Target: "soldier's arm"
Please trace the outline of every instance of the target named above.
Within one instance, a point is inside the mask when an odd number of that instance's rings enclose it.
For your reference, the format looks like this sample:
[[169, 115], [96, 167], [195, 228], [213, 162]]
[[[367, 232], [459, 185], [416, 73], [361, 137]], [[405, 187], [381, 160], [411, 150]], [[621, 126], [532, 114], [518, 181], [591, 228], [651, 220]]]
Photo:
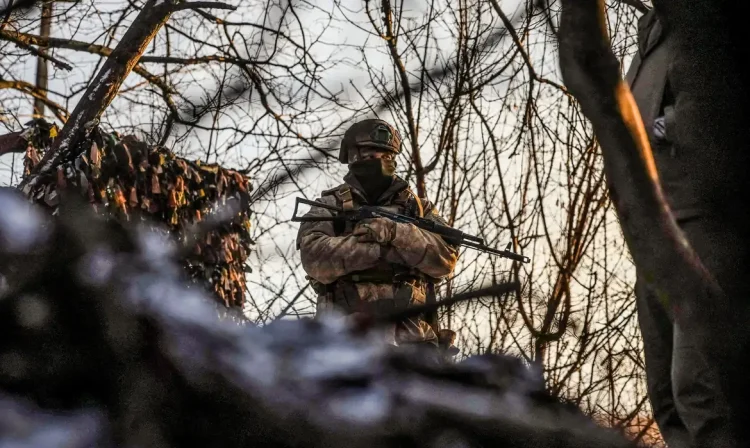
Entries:
[[[391, 244], [394, 254], [390, 254], [391, 261], [395, 262], [394, 255], [404, 263], [433, 278], [444, 278], [453, 272], [458, 258], [458, 248], [446, 242], [439, 236], [410, 224], [398, 223], [396, 227], [395, 236]], [[435, 221], [443, 225], [448, 225], [438, 214], [432, 204], [423, 199], [424, 218]]]
[[[335, 236], [333, 221], [322, 221], [320, 222], [306, 222], [301, 224], [297, 239], [297, 247], [300, 251], [301, 255], [302, 266], [309, 276], [324, 284], [330, 284], [343, 275], [353, 272], [371, 268], [377, 265], [380, 257], [381, 249], [379, 244], [358, 242], [357, 238], [353, 236]], [[320, 208], [314, 207], [304, 216], [334, 216], [332, 211]], [[335, 201], [327, 197], [316, 199], [316, 201], [335, 205]]]

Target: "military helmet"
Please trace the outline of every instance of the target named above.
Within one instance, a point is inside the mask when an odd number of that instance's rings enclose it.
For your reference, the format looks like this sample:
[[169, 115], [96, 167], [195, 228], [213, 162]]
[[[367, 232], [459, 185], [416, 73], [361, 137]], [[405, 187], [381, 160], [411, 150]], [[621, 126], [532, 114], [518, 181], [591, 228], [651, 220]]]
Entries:
[[339, 155], [339, 161], [343, 163], [348, 163], [349, 157], [349, 152], [354, 150], [358, 147], [369, 147], [378, 148], [398, 154], [400, 153], [402, 140], [400, 133], [393, 127], [383, 120], [377, 119], [367, 119], [354, 124], [346, 131], [342, 140]]

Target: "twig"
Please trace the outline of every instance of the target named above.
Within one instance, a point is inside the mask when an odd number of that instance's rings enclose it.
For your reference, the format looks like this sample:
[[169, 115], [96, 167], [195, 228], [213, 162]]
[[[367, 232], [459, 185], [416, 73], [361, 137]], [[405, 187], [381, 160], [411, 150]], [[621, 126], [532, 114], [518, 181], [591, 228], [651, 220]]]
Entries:
[[527, 52], [514, 28], [513, 24], [502, 10], [497, 0], [490, 0], [494, 10], [497, 13], [514, 42], [520, 53], [531, 77], [538, 82], [552, 86], [567, 94], [567, 90], [566, 87], [555, 82], [547, 79], [538, 75]]
[[56, 117], [63, 123], [67, 122], [68, 116], [68, 112], [63, 106], [51, 100], [41, 91], [33, 85], [24, 81], [12, 81], [0, 79], [0, 90], [5, 89], [14, 89], [20, 91], [44, 102], [45, 105], [54, 111]]
[[73, 67], [65, 62], [45, 53], [40, 51], [22, 40], [15, 38], [14, 35], [19, 33], [4, 31], [0, 31], [0, 38], [4, 38], [12, 42], [18, 46], [28, 51], [36, 56], [52, 62], [57, 67], [67, 71], [71, 71]]
[[175, 5], [171, 8], [172, 12], [184, 10], [189, 10], [207, 8], [213, 9], [236, 10], [236, 6], [229, 4], [217, 2], [199, 1], [197, 2], [186, 2]]
[[288, 303], [287, 305], [275, 319], [277, 320], [282, 318], [287, 315], [289, 311], [308, 288], [310, 285], [309, 281]]
[[0, 11], [0, 16], [10, 15], [14, 11], [20, 9], [29, 8], [33, 6], [39, 1], [37, 0], [21, 0], [18, 2], [11, 0], [6, 8]]
[[516, 282], [509, 282], [478, 289], [455, 295], [451, 298], [438, 301], [435, 303], [412, 307], [405, 310], [391, 313], [376, 319], [374, 322], [384, 324], [393, 323], [397, 323], [407, 319], [419, 316], [420, 314], [434, 312], [443, 307], [450, 307], [459, 303], [484, 297], [493, 296], [497, 296], [511, 292], [520, 288], [520, 284]]

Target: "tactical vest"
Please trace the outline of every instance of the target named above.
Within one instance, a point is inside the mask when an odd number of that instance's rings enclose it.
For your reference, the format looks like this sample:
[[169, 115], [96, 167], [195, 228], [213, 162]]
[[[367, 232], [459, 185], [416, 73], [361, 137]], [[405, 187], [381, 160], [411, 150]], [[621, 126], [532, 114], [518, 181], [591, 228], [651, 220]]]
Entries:
[[[399, 208], [398, 213], [413, 217], [424, 217], [424, 212], [422, 202], [408, 187], [395, 195], [388, 204], [378, 205], [382, 207], [388, 209], [394, 206]], [[328, 190], [322, 192], [321, 197], [332, 196], [336, 199], [336, 205], [346, 211], [356, 210], [358, 206], [355, 201], [351, 188], [348, 184], [343, 184], [338, 187]], [[336, 236], [346, 235], [352, 233], [354, 224], [350, 221], [337, 221], [335, 228]]]
[[[413, 291], [417, 288], [420, 292], [425, 290], [428, 282], [435, 281], [415, 269], [403, 265], [389, 264], [384, 262], [383, 265], [367, 270], [355, 272], [341, 277], [331, 284], [325, 285], [313, 281], [312, 286], [319, 295], [321, 300], [332, 303], [348, 312], [354, 312], [359, 300], [356, 283], [390, 284], [394, 285], [394, 300], [384, 300], [372, 305], [376, 312], [386, 312], [407, 307], [413, 303]], [[385, 204], [377, 204], [382, 208], [412, 217], [424, 217], [423, 202], [408, 187], [395, 195]], [[342, 208], [345, 212], [356, 210], [359, 206], [348, 184], [344, 184], [338, 187], [322, 192], [321, 197], [333, 196], [337, 207]], [[351, 234], [356, 223], [341, 220], [334, 222], [334, 228], [335, 236], [343, 236]]]

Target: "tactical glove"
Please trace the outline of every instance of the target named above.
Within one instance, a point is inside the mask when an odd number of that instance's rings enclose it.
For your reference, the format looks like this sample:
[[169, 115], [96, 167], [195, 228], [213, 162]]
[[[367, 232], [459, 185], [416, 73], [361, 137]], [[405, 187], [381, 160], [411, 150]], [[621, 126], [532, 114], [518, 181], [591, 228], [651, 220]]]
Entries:
[[371, 219], [366, 219], [359, 222], [354, 229], [352, 234], [357, 237], [359, 242], [375, 242], [381, 245], [388, 245], [393, 241], [396, 235], [396, 227], [397, 223], [385, 218], [373, 218]]
[[451, 359], [457, 355], [460, 351], [455, 345], [456, 334], [454, 331], [447, 329], [441, 329], [438, 333], [438, 344], [443, 353], [446, 358]]

